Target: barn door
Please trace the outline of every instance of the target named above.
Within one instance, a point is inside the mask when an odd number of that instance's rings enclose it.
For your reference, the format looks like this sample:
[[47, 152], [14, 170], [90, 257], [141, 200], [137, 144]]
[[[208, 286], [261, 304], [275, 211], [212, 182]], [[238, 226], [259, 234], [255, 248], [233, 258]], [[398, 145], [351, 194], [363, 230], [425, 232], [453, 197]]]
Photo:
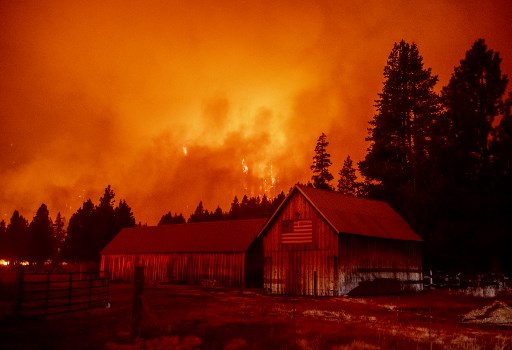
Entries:
[[297, 295], [304, 294], [302, 290], [302, 272], [300, 254], [301, 253], [293, 251], [289, 252], [288, 267], [288, 275], [286, 279], [286, 294]]

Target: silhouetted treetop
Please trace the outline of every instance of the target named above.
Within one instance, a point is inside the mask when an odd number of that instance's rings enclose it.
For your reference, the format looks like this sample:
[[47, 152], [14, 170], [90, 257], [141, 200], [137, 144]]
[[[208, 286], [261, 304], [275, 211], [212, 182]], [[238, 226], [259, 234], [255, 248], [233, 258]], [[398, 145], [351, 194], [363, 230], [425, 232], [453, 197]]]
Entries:
[[439, 99], [434, 91], [434, 87], [437, 81], [437, 76], [431, 75], [431, 68], [424, 68], [422, 58], [415, 43], [409, 44], [403, 40], [399, 43], [395, 43], [384, 69], [384, 81], [382, 91], [376, 101], [377, 112], [370, 123], [369, 134], [367, 140], [371, 142], [364, 160], [359, 163], [359, 168], [362, 174], [369, 180], [380, 185], [378, 190], [384, 198], [389, 200], [395, 197], [397, 192], [404, 192], [407, 187], [415, 191], [420, 187], [425, 187], [428, 180], [425, 176], [425, 170], [428, 166], [429, 150], [432, 140], [430, 127], [439, 117], [440, 108]]
[[315, 154], [313, 158], [313, 163], [310, 168], [313, 172], [312, 179], [314, 187], [323, 189], [332, 190], [330, 183], [330, 181], [335, 177], [330, 173], [329, 168], [332, 164], [330, 159], [330, 155], [327, 151], [327, 147], [330, 143], [327, 141], [327, 137], [323, 132], [319, 137], [316, 144], [315, 149]]
[[355, 169], [354, 169], [352, 160], [349, 154], [344, 161], [343, 166], [338, 174], [340, 177], [338, 181], [337, 190], [342, 193], [350, 195], [355, 195], [357, 191], [357, 187], [356, 180], [357, 178]]
[[169, 212], [163, 215], [160, 220], [158, 224], [159, 225], [160, 225], [181, 224], [186, 222], [186, 221], [182, 214], [177, 214], [176, 212], [173, 216], [170, 210]]

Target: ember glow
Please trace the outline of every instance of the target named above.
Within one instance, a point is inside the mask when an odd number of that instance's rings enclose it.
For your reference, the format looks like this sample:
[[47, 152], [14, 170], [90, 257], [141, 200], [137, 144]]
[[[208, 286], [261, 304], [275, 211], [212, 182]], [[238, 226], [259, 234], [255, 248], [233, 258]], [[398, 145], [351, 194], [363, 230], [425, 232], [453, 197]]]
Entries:
[[119, 199], [126, 199], [139, 221], [155, 224], [166, 211], [190, 213], [201, 199], [210, 211], [218, 205], [227, 210], [234, 195], [260, 195], [272, 188], [271, 196], [311, 177], [309, 167], [317, 137], [324, 131], [328, 136], [335, 175], [348, 153], [355, 162], [365, 155], [367, 124], [374, 112], [373, 103], [382, 86], [382, 72], [393, 43], [403, 39], [416, 42], [427, 66], [440, 77], [439, 88], [446, 84], [454, 67], [477, 38], [484, 37], [489, 47], [501, 52], [504, 73], [511, 73], [512, 49], [510, 42], [512, 8], [507, 1], [429, 1], [278, 2], [265, 0], [256, 2], [224, 1], [199, 2], [151, 1], [135, 2], [1, 1], [0, 9], [2, 17], [0, 36], [1, 68], [0, 121], [0, 218], [7, 221], [15, 208], [30, 219], [42, 202], [47, 204], [53, 218], [59, 210], [67, 218], [89, 197], [96, 202], [106, 185], [111, 184]]

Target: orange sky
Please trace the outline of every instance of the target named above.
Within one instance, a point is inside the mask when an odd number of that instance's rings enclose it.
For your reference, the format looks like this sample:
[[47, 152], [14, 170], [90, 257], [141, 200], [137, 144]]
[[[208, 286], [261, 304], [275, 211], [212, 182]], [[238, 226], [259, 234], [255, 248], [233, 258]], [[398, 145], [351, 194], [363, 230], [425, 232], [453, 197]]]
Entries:
[[[16, 208], [30, 220], [42, 201], [48, 205], [52, 218], [60, 210], [67, 219], [89, 197], [96, 203], [107, 184], [112, 184], [117, 200], [126, 199], [140, 222], [154, 224], [169, 210], [189, 214], [201, 199], [210, 211], [218, 205], [227, 210], [234, 195], [286, 192], [295, 182], [308, 180], [315, 142], [322, 131], [327, 134], [333, 163], [332, 172], [337, 174], [347, 153], [356, 161], [364, 156], [367, 145], [365, 140], [367, 124], [374, 114], [373, 103], [382, 86], [384, 65], [394, 43], [403, 39], [416, 42], [427, 66], [440, 78], [438, 88], [446, 84], [454, 67], [477, 38], [484, 37], [489, 47], [501, 52], [503, 72], [512, 73], [512, 49], [510, 40], [512, 8], [508, 1], [274, 1], [138, 1], [4, 1], [0, 2], [0, 123], [0, 218], [7, 222]], [[270, 187], [271, 176], [278, 182], [274, 189]]]

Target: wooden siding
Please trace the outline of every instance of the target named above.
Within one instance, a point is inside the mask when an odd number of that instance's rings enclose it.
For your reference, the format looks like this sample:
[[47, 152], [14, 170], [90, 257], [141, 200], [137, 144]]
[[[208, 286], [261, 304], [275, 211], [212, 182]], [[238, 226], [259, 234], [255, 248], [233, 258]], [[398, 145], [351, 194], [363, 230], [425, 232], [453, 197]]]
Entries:
[[[296, 192], [266, 230], [263, 241], [264, 261], [264, 289], [271, 293], [282, 294], [315, 295], [337, 295], [337, 258], [338, 250], [337, 235], [305, 198]], [[283, 244], [281, 238], [282, 222], [289, 220], [298, 220], [300, 219], [313, 220], [313, 238], [311, 243], [293, 244]]]
[[395, 240], [390, 240], [359, 236], [341, 234], [339, 240], [339, 290], [340, 294], [346, 294], [359, 285], [360, 281], [370, 281], [379, 278], [391, 278], [406, 282], [403, 286], [408, 286], [410, 289], [417, 290], [421, 289], [422, 283], [422, 265], [421, 246], [419, 242]]
[[146, 282], [172, 282], [192, 284], [214, 283], [218, 285], [233, 287], [243, 286], [244, 282], [244, 271], [245, 253], [161, 253], [157, 254], [125, 254], [103, 255], [101, 262], [101, 270], [108, 271], [112, 280], [117, 281], [132, 281], [134, 276], [134, 267], [140, 265], [145, 267], [145, 276]]

